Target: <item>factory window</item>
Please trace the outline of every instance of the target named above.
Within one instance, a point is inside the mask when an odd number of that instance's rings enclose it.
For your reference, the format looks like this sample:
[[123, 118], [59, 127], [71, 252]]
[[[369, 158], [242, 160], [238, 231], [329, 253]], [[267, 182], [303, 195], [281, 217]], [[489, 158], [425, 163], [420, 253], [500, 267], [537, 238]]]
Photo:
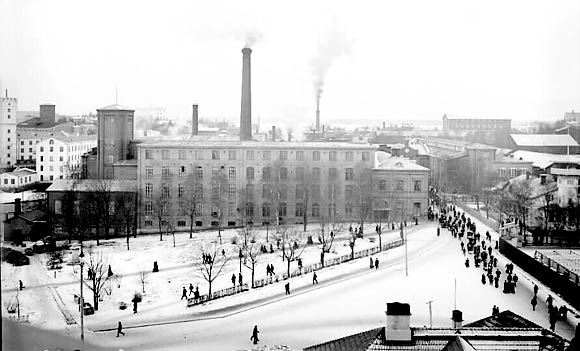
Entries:
[[264, 167], [262, 171], [262, 179], [265, 180], [271, 180], [271, 168], [269, 167]]
[[40, 148], [40, 152], [44, 152], [44, 147], [41, 146]]
[[203, 158], [203, 150], [196, 150], [195, 152], [196, 160], [202, 160]]
[[404, 191], [404, 181], [402, 180], [396, 180], [396, 191]]
[[151, 167], [146, 167], [145, 172], [145, 178], [148, 179], [152, 179], [153, 177], [153, 168]]
[[262, 206], [262, 217], [270, 217], [271, 215], [271, 209], [270, 204], [266, 203], [265, 202]]
[[63, 156], [59, 156], [59, 161], [62, 162], [63, 160]]
[[49, 156], [49, 161], [52, 162], [53, 162], [53, 156]]
[[414, 191], [421, 191], [421, 180], [415, 180], [414, 183]]
[[228, 159], [231, 160], [236, 160], [237, 155], [237, 151], [235, 150], [229, 150], [228, 153]]
[[288, 190], [288, 186], [284, 184], [280, 186], [280, 198], [284, 199], [285, 198], [287, 197]]
[[278, 211], [278, 215], [281, 217], [286, 217], [287, 215], [287, 204], [283, 202], [282, 201], [279, 205]]
[[169, 150], [162, 150], [162, 159], [166, 160], [170, 158], [170, 154]]
[[247, 150], [246, 153], [246, 158], [249, 160], [254, 160], [254, 150]]
[[44, 170], [44, 166], [42, 164], [40, 167], [40, 171], [43, 171]]
[[351, 151], [347, 151], [345, 155], [345, 160], [348, 161], [353, 161], [353, 152]]
[[[145, 204], [145, 215], [152, 215], [153, 213], [153, 204], [151, 201], [147, 201]], [[152, 221], [145, 221], [147, 226], [147, 222], [149, 222], [148, 226], [152, 226]]]
[[24, 153], [24, 148], [21, 148], [20, 151], [22, 153]]
[[162, 184], [162, 197], [165, 198], [169, 198], [170, 196], [170, 188], [168, 184]]
[[178, 187], [178, 197], [183, 197], [185, 194], [185, 186], [183, 184], [179, 184]]
[[246, 190], [246, 195], [248, 199], [253, 199], [254, 193], [254, 185], [252, 184], [247, 184], [246, 187], [245, 192]]
[[181, 160], [185, 160], [186, 158], [186, 150], [179, 150], [178, 155], [179, 159]]
[[302, 181], [300, 180], [304, 180], [304, 169], [303, 167], [300, 167], [296, 168], [296, 179]]
[[199, 166], [198, 166], [195, 171], [197, 181], [198, 180], [202, 180], [203, 178], [203, 169]]
[[10, 129], [7, 129], [7, 130], [8, 135], [11, 131]]
[[345, 188], [345, 199], [351, 199], [353, 197], [354, 193], [354, 187], [351, 185], [346, 185]]
[[283, 161], [288, 159], [288, 152], [286, 151], [280, 151], [279, 154], [279, 159]]
[[517, 176], [517, 169], [515, 168], [510, 168], [510, 178], [513, 178]]
[[[153, 159], [153, 155], [152, 150], [145, 150], [145, 158], [148, 159]], [[42, 152], [42, 147], [41, 150]]]
[[320, 152], [318, 151], [313, 151], [313, 160], [316, 161], [320, 161]]
[[338, 177], [338, 172], [336, 168], [329, 168], [329, 180], [331, 181], [335, 181]]
[[[179, 227], [183, 227], [186, 226], [186, 221], [178, 221], [178, 225]], [[180, 204], [181, 206], [184, 204]]]
[[386, 191], [387, 187], [387, 183], [385, 179], [379, 181], [379, 190], [382, 191]]
[[329, 154], [329, 161], [336, 161], [337, 159], [337, 152], [335, 151], [330, 151]]
[[268, 198], [270, 194], [271, 191], [270, 190], [269, 184], [263, 184], [262, 187], [262, 197], [264, 198]]
[[212, 160], [219, 160], [220, 158], [220, 151], [218, 150], [212, 150]]
[[369, 161], [370, 159], [370, 153], [368, 152], [362, 152], [362, 161]]
[[186, 167], [184, 166], [180, 166], [179, 178], [182, 179], [185, 177], [186, 173]]
[[502, 168], [504, 167], [498, 169], [498, 175], [501, 179], [502, 178], [506, 177], [506, 168]]
[[229, 203], [228, 204], [228, 216], [231, 217], [236, 216], [236, 210], [235, 203], [231, 202]]
[[60, 146], [59, 149], [60, 152], [64, 152], [64, 147], [62, 146]]
[[345, 179], [346, 181], [350, 181], [354, 180], [354, 169], [352, 168], [346, 168], [345, 171]]
[[33, 144], [31, 140], [29, 141], [29, 145], [32, 145]]
[[29, 148], [29, 152], [33, 152], [33, 149], [31, 148]]
[[166, 179], [170, 178], [170, 174], [169, 167], [162, 167], [162, 179]]
[[527, 169], [525, 168], [520, 168], [519, 173], [521, 175], [525, 174], [527, 173]]
[[236, 168], [234, 167], [229, 167], [228, 174], [229, 181], [230, 180], [236, 180]]
[[237, 190], [236, 185], [237, 184], [229, 184], [228, 187], [228, 194], [230, 199], [232, 199], [236, 197]]
[[296, 203], [295, 206], [295, 216], [298, 217], [302, 217], [304, 214], [304, 207], [302, 203]]
[[252, 167], [247, 167], [246, 172], [246, 176], [247, 180], [253, 180], [254, 178], [254, 168]]
[[321, 172], [320, 168], [316, 167], [314, 167], [312, 171], [314, 172], [312, 172], [313, 176], [313, 179], [316, 180], [320, 179], [321, 173]]
[[331, 203], [328, 207], [328, 216], [331, 217], [335, 217], [337, 213], [336, 206], [336, 204], [335, 203]]
[[271, 158], [271, 152], [269, 151], [263, 151], [263, 160], [270, 160]]
[[219, 177], [220, 175], [220, 169], [216, 167], [213, 167], [212, 170], [212, 179], [215, 179]]
[[52, 175], [50, 175], [49, 178], [50, 181], [54, 180], [54, 176]]
[[147, 183], [145, 189], [145, 197], [149, 198], [153, 197], [153, 184], [149, 183]]
[[52, 139], [49, 140], [49, 145], [53, 145], [54, 144], [54, 140]]
[[337, 196], [337, 190], [338, 188], [336, 184], [329, 184], [328, 187], [328, 193], [331, 199], [335, 199]]
[[54, 166], [52, 165], [49, 166], [49, 171], [52, 172], [54, 171]]
[[286, 167], [281, 167], [279, 170], [280, 181], [281, 180], [287, 180], [288, 178], [288, 171]]
[[49, 147], [49, 152], [53, 152], [54, 151], [54, 147], [52, 146]]
[[348, 203], [346, 203], [345, 206], [345, 215], [348, 216], [352, 216], [353, 212], [353, 208], [352, 204]]
[[24, 145], [24, 141], [21, 141], [21, 145]]
[[304, 160], [304, 152], [302, 151], [296, 151], [296, 160], [300, 161]]
[[320, 215], [320, 208], [319, 204], [315, 203], [312, 206], [312, 217], [319, 217]]

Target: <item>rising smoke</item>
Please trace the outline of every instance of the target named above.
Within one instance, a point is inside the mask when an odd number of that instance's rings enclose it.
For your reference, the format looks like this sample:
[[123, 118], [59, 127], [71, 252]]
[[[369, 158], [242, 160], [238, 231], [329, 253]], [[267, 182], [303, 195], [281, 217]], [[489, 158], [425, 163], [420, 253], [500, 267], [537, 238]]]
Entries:
[[321, 36], [318, 43], [315, 54], [311, 62], [313, 71], [313, 84], [317, 106], [318, 107], [323, 90], [326, 77], [335, 60], [342, 56], [350, 53], [352, 42], [348, 37], [341, 29], [339, 24], [336, 20]]

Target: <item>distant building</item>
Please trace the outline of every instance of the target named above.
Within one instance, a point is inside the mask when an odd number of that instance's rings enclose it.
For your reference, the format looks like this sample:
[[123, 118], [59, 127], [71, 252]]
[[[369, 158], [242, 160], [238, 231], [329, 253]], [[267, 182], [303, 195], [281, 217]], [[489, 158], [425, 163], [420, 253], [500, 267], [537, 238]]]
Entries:
[[580, 112], [576, 112], [573, 110], [570, 112], [565, 112], [564, 117], [565, 122], [570, 123], [580, 123]]
[[456, 136], [469, 137], [469, 141], [492, 145], [499, 147], [505, 147], [506, 145], [508, 136], [511, 131], [511, 119], [503, 118], [450, 118], [445, 114], [443, 117], [443, 131], [445, 136]]
[[16, 169], [10, 172], [7, 172], [0, 174], [0, 189], [5, 190], [14, 190], [23, 189], [33, 184], [38, 182], [39, 178], [36, 171], [30, 169], [17, 167]]
[[565, 127], [558, 129], [553, 132], [556, 134], [567, 134], [571, 136], [576, 142], [580, 144], [580, 122], [576, 123], [578, 124], [570, 124]]
[[17, 99], [8, 97], [8, 92], [6, 91], [6, 97], [0, 97], [0, 173], [4, 170], [8, 170], [16, 164], [17, 156]]
[[79, 178], [81, 174], [82, 155], [97, 145], [96, 135], [86, 136], [67, 136], [62, 134], [58, 134], [53, 137], [45, 139], [36, 145], [36, 152], [37, 156], [36, 169], [40, 182], [51, 182], [57, 179]]
[[[304, 348], [305, 351], [340, 351], [344, 350], [377, 351], [401, 350], [446, 351], [505, 350], [536, 350], [540, 351], [557, 350], [574, 350], [568, 347], [571, 343], [554, 333], [508, 310], [502, 312], [462, 326], [462, 312], [458, 310], [452, 311], [451, 326], [447, 327], [411, 327], [410, 322], [411, 313], [409, 304], [395, 303], [387, 303], [386, 322], [384, 326], [319, 344]], [[572, 344], [577, 345], [580, 340], [573, 340]]]
[[558, 154], [570, 154], [572, 155], [580, 153], [580, 145], [570, 135], [566, 134], [510, 134], [510, 142], [508, 148], [515, 150], [521, 150], [545, 153]]
[[129, 149], [129, 143], [134, 137], [134, 110], [115, 104], [103, 108], [97, 109], [98, 129], [97, 170], [97, 175], [99, 179], [111, 179], [115, 176], [113, 166], [116, 162], [128, 159]]

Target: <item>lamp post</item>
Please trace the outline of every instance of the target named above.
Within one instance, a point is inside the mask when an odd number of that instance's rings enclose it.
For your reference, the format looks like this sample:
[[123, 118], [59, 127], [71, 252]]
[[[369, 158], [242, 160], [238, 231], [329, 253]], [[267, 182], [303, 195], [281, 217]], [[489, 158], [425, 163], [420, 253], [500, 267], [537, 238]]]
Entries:
[[242, 258], [243, 256], [242, 250], [240, 247], [239, 252], [239, 272], [241, 273]]
[[80, 312], [80, 322], [81, 330], [81, 339], [84, 343], [84, 305], [83, 284], [83, 270], [84, 260], [83, 262], [84, 254], [82, 248], [82, 243], [81, 246], [81, 251], [79, 256], [80, 258]]

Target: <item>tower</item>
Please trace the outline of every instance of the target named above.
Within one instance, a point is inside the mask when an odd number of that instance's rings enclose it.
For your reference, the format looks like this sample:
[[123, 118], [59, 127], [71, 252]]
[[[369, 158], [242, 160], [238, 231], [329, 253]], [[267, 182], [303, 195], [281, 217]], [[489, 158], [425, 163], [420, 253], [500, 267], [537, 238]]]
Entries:
[[16, 164], [17, 156], [17, 99], [8, 97], [8, 92], [6, 89], [5, 97], [0, 97], [0, 172], [5, 169], [12, 167]]
[[113, 164], [119, 161], [126, 160], [129, 152], [129, 143], [134, 137], [134, 110], [126, 108], [117, 104], [97, 109], [98, 128], [97, 161], [97, 173], [99, 179], [112, 179], [114, 176]]

